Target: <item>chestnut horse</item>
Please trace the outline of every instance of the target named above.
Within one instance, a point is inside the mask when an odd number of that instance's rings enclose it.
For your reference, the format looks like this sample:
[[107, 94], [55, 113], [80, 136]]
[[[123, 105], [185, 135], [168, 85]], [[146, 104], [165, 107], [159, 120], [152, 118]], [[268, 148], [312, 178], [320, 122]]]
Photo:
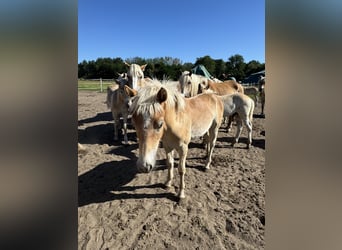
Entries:
[[156, 159], [156, 154], [161, 140], [167, 156], [168, 178], [165, 184], [167, 187], [171, 187], [173, 177], [174, 165], [174, 160], [173, 153], [175, 149], [178, 153], [180, 158], [178, 168], [180, 176], [180, 183], [179, 198], [185, 198], [185, 181], [184, 181], [186, 169], [185, 163], [188, 150], [188, 146], [192, 137], [199, 137], [207, 134], [207, 158], [205, 168], [210, 168], [212, 154], [216, 142], [218, 131], [222, 121], [223, 113], [223, 102], [214, 94], [201, 94], [192, 98], [185, 98], [174, 88], [170, 88], [166, 82], [162, 83], [154, 79], [152, 84], [146, 86], [138, 91], [136, 96], [131, 99], [132, 103], [130, 107], [130, 111], [132, 115], [132, 120], [136, 130], [139, 144], [139, 157], [137, 161], [137, 169], [143, 172], [149, 172], [155, 167]]

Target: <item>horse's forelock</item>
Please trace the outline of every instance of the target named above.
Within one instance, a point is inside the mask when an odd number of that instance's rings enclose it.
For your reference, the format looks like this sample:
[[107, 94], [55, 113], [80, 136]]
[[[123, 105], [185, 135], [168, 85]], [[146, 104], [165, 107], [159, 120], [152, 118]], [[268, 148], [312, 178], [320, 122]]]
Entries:
[[167, 94], [167, 98], [165, 102], [168, 107], [174, 107], [177, 111], [180, 109], [184, 109], [185, 102], [179, 93], [175, 90], [167, 86], [167, 82], [160, 83], [157, 79], [153, 79], [150, 85], [144, 87], [139, 90], [137, 95], [132, 99], [132, 104], [130, 109], [131, 113], [142, 114], [148, 114], [153, 117], [157, 113], [161, 112], [163, 109], [162, 105], [157, 101], [157, 94], [162, 87], [166, 90]]
[[144, 74], [140, 66], [141, 65], [135, 64], [131, 64], [127, 73], [128, 75], [132, 77], [132, 76], [136, 76], [139, 72], [142, 76], [143, 78], [144, 76]]

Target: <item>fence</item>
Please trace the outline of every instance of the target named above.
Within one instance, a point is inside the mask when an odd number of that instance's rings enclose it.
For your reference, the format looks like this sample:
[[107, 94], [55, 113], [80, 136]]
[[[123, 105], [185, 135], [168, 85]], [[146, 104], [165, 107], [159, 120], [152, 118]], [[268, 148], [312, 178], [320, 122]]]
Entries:
[[85, 90], [98, 91], [103, 92], [106, 88], [108, 86], [114, 83], [115, 82], [114, 79], [105, 79], [99, 78], [101, 79], [78, 79], [78, 90]]

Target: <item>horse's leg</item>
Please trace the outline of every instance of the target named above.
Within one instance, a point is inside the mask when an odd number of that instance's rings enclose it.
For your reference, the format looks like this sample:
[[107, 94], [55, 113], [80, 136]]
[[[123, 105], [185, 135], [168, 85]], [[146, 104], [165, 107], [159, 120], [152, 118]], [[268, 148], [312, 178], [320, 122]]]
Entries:
[[264, 111], [265, 99], [264, 93], [262, 93], [261, 100], [261, 115], [264, 115]]
[[114, 128], [114, 141], [117, 141], [118, 139], [118, 127], [120, 119], [119, 120], [119, 116], [120, 115], [116, 114], [116, 112], [112, 111], [113, 118]]
[[180, 150], [178, 151], [179, 155], [179, 160], [178, 171], [180, 175], [180, 183], [179, 198], [185, 198], [185, 182], [184, 180], [186, 171], [186, 167], [185, 163], [188, 149], [188, 145], [184, 144], [183, 143], [180, 147]]
[[237, 128], [235, 137], [232, 143], [233, 148], [236, 142], [237, 143], [241, 134], [242, 130], [242, 123], [240, 115], [236, 120], [237, 124]]
[[207, 147], [207, 159], [205, 167], [205, 169], [210, 169], [210, 165], [212, 160], [212, 155], [215, 145], [218, 133], [219, 127], [219, 125], [214, 120], [213, 124], [209, 130], [209, 141]]
[[202, 145], [200, 145], [204, 148], [206, 148], [206, 146], [208, 142], [208, 137], [209, 139], [208, 133], [205, 134], [201, 137], [202, 141]]
[[[232, 126], [233, 119], [233, 115], [232, 115], [228, 117], [227, 129], [227, 133], [229, 133]], [[224, 118], [227, 119], [227, 117]]]
[[248, 140], [246, 148], [249, 149], [251, 145], [252, 141], [252, 124], [248, 117], [246, 117], [243, 121], [243, 122], [247, 128], [248, 132]]
[[170, 187], [171, 187], [172, 182], [174, 175], [174, 163], [173, 150], [168, 147], [167, 148], [164, 144], [164, 148], [166, 153], [167, 159], [166, 163], [168, 168], [168, 178], [166, 182], [165, 181], [165, 186], [169, 188]]
[[124, 142], [127, 146], [128, 143], [127, 130], [127, 119], [128, 115], [126, 114], [124, 115], [123, 116], [123, 122], [124, 138]]
[[209, 131], [208, 132], [204, 134], [202, 144], [203, 146], [206, 150], [206, 157], [208, 156], [209, 152], [209, 142], [210, 138]]

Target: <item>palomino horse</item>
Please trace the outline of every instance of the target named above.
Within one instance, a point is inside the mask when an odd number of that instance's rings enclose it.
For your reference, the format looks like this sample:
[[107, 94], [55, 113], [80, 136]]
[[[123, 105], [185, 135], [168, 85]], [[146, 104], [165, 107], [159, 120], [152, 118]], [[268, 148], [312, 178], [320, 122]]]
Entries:
[[248, 95], [249, 96], [254, 100], [256, 106], [258, 102], [259, 91], [258, 88], [257, 88], [253, 86], [247, 86], [245, 87], [244, 88], [244, 94]]
[[243, 89], [242, 85], [233, 80], [229, 80], [222, 82], [215, 82], [203, 76], [194, 74], [188, 71], [184, 71], [179, 78], [180, 88], [182, 94], [186, 97], [191, 97], [203, 92], [203, 90], [207, 90], [209, 89], [213, 92], [219, 95], [231, 94], [237, 92], [243, 93]]
[[205, 168], [210, 169], [212, 153], [216, 142], [218, 131], [222, 121], [223, 111], [223, 103], [215, 94], [202, 94], [192, 98], [185, 98], [176, 90], [168, 87], [168, 83], [160, 83], [154, 79], [153, 84], [146, 86], [138, 91], [137, 95], [132, 98], [132, 102], [130, 109], [132, 116], [132, 120], [136, 130], [139, 144], [139, 157], [137, 161], [137, 169], [143, 172], [149, 172], [154, 168], [156, 161], [156, 153], [161, 140], [167, 156], [168, 178], [165, 184], [167, 187], [171, 187], [173, 177], [174, 165], [174, 160], [173, 153], [175, 149], [179, 155], [179, 163], [178, 168], [180, 176], [180, 183], [179, 198], [185, 198], [185, 183], [184, 181], [186, 169], [185, 164], [188, 150], [188, 146], [192, 137], [204, 136], [208, 132], [207, 157]]
[[[126, 85], [127, 81], [123, 78], [118, 77], [120, 78], [115, 80], [117, 84], [113, 84], [107, 88], [107, 96], [106, 103], [108, 108], [111, 109], [114, 125], [114, 141], [118, 141], [118, 128], [120, 124], [120, 115], [122, 115], [123, 119], [124, 141], [126, 145], [128, 144], [127, 131], [127, 122], [129, 113], [128, 108], [131, 93]], [[134, 89], [131, 91], [135, 91]]]
[[260, 95], [261, 103], [261, 115], [265, 116], [264, 112], [265, 100], [265, 77], [261, 76], [261, 77], [258, 82]]
[[243, 122], [248, 131], [248, 135], [247, 148], [249, 148], [252, 142], [252, 126], [253, 114], [255, 105], [253, 100], [249, 96], [239, 93], [235, 93], [237, 94], [219, 96], [224, 104], [224, 116], [230, 117], [236, 113], [238, 114], [238, 119], [236, 119], [237, 125], [237, 129], [235, 137], [232, 146], [237, 143], [241, 134], [242, 128], [242, 124]]
[[205, 77], [201, 75], [194, 74], [193, 75], [191, 71], [184, 71], [179, 78], [180, 88], [180, 92], [186, 97], [191, 97], [195, 96], [200, 93], [200, 84], [206, 84], [206, 83], [208, 79]]
[[128, 86], [136, 90], [138, 90], [142, 87], [149, 83], [152, 80], [149, 78], [144, 78], [144, 74], [143, 72], [145, 69], [147, 65], [148, 64], [143, 65], [133, 64], [128, 64], [126, 61], [125, 63], [129, 68], [127, 72], [128, 82]]
[[224, 95], [232, 93], [232, 89], [236, 92], [242, 93], [243, 94], [244, 93], [244, 89], [242, 85], [237, 82], [233, 80], [227, 80], [223, 82], [219, 83], [209, 80], [205, 82], [201, 82], [201, 89], [210, 90], [215, 93], [219, 95]]

